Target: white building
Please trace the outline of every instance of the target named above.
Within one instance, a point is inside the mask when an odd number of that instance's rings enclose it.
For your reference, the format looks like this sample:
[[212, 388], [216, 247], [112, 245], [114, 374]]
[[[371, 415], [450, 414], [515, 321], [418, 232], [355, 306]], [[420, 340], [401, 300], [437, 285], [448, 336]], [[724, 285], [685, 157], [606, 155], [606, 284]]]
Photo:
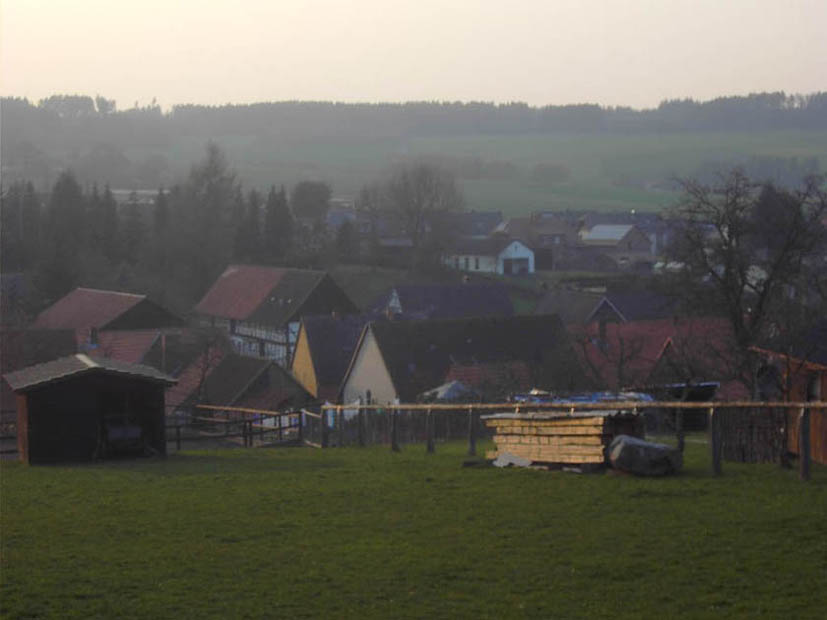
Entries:
[[445, 259], [445, 264], [459, 270], [469, 272], [495, 273], [503, 275], [522, 275], [534, 273], [534, 252], [521, 241], [513, 239], [489, 238], [485, 239], [465, 239], [458, 242], [453, 251], [448, 253]]

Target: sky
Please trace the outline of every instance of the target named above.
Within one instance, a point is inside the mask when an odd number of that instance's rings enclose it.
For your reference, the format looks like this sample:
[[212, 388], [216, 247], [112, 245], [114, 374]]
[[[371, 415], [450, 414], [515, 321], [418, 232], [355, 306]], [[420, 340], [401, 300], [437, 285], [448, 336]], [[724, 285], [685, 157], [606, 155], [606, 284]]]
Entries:
[[119, 110], [156, 101], [165, 108], [182, 103], [216, 104], [290, 100], [379, 101], [522, 101], [534, 105], [585, 103], [653, 107], [663, 100], [689, 97], [700, 100], [765, 91], [804, 93], [827, 90], [827, 0], [345, 0], [0, 0], [0, 94], [37, 100], [55, 93], [100, 95], [117, 100]]

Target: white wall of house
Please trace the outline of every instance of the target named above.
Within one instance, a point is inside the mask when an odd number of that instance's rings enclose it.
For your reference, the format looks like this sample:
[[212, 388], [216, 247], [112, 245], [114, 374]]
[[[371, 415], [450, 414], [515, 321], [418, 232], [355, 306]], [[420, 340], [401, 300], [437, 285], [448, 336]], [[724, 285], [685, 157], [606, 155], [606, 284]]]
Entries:
[[534, 252], [522, 243], [518, 241], [512, 241], [507, 247], [502, 250], [497, 258], [497, 273], [506, 274], [505, 266], [507, 260], [527, 261], [527, 273], [534, 273], [535, 269], [534, 264]]
[[470, 255], [458, 254], [456, 255], [451, 255], [445, 258], [444, 263], [448, 266], [462, 271], [473, 272], [496, 273], [497, 267], [497, 257], [480, 255]]
[[349, 403], [356, 401], [360, 397], [364, 398], [366, 391], [370, 390], [373, 401], [379, 404], [391, 404], [397, 397], [391, 378], [386, 368], [378, 345], [373, 334], [369, 328], [356, 354], [351, 371], [347, 378], [343, 388], [343, 402]]

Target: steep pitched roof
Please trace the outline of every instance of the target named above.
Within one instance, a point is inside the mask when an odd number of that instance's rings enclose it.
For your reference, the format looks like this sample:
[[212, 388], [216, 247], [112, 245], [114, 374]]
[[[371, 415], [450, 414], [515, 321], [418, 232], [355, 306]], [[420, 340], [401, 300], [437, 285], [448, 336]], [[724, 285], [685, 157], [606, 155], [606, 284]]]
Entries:
[[116, 330], [99, 332], [97, 345], [86, 345], [82, 347], [87, 355], [94, 357], [104, 357], [131, 363], [142, 363], [146, 355], [160, 337], [160, 332], [156, 330]]
[[303, 317], [303, 321], [317, 382], [321, 388], [331, 386], [338, 389], [345, 374], [360, 336], [365, 325], [374, 318], [370, 315], [347, 315], [338, 317], [326, 316]]
[[514, 312], [512, 302], [507, 287], [496, 284], [468, 284], [397, 285], [371, 305], [375, 311], [382, 311], [387, 308], [395, 291], [400, 304], [403, 316], [407, 318], [426, 318], [437, 319], [460, 318], [479, 316], [512, 316]]
[[148, 366], [127, 363], [105, 358], [93, 359], [83, 354], [77, 354], [44, 363], [32, 366], [4, 375], [5, 379], [15, 392], [23, 392], [68, 378], [84, 374], [100, 372], [106, 374], [125, 376], [157, 382], [167, 385], [173, 385], [176, 380]]
[[[609, 303], [624, 321], [639, 321], [674, 317], [677, 307], [675, 300], [651, 291], [610, 291], [605, 294], [600, 303]], [[599, 308], [597, 304], [591, 313], [586, 317], [586, 322], [590, 321]]]
[[144, 300], [147, 296], [120, 292], [85, 288], [77, 288], [40, 313], [32, 327], [44, 329], [72, 329], [94, 327], [101, 329]]
[[269, 325], [280, 326], [292, 319], [309, 295], [328, 277], [325, 272], [250, 265], [230, 265], [217, 280], [195, 308], [196, 312], [206, 315], [239, 320], [256, 320]]
[[518, 316], [503, 318], [499, 317], [444, 320], [398, 321], [371, 322], [366, 329], [372, 330], [396, 390], [403, 401], [410, 401], [422, 392], [441, 384], [452, 364], [526, 362], [530, 365], [541, 365], [548, 362], [561, 347], [568, 347], [568, 336], [558, 316]]

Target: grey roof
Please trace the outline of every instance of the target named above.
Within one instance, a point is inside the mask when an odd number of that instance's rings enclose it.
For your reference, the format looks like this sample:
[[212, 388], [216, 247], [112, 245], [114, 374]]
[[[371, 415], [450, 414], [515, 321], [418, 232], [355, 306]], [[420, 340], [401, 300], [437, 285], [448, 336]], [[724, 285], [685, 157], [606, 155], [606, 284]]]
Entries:
[[153, 368], [148, 366], [117, 361], [107, 358], [91, 358], [84, 354], [75, 354], [44, 363], [35, 365], [4, 375], [5, 379], [15, 392], [22, 392], [51, 383], [83, 374], [98, 372], [135, 378], [158, 382], [168, 385], [174, 385], [177, 380]]
[[405, 284], [397, 285], [384, 294], [371, 305], [371, 311], [384, 312], [388, 307], [395, 291], [399, 300], [403, 317], [412, 319], [419, 318], [443, 319], [479, 316], [512, 316], [514, 312], [508, 288], [499, 284], [489, 284], [466, 283], [462, 284]]
[[634, 226], [630, 224], [599, 224], [584, 232], [581, 237], [584, 242], [590, 242], [594, 243], [605, 242], [616, 242], [622, 240]]

